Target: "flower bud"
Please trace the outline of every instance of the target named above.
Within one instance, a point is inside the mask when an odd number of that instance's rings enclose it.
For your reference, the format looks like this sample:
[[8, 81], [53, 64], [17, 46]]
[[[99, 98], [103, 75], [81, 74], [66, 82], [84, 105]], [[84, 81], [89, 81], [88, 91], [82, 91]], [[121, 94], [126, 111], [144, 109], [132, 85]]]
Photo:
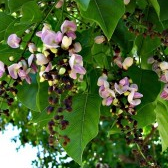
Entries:
[[127, 5], [130, 3], [130, 0], [124, 0], [124, 4]]
[[133, 58], [129, 57], [125, 58], [125, 59], [122, 65], [123, 65], [123, 69], [127, 70], [131, 65], [132, 67], [133, 62]]
[[29, 43], [28, 46], [30, 52], [33, 53], [36, 51], [37, 51], [37, 49], [34, 43]]
[[66, 70], [64, 67], [61, 67], [59, 70], [59, 75], [61, 75], [65, 74]]
[[160, 66], [161, 70], [163, 71], [168, 69], [168, 62], [164, 61], [162, 62], [161, 62], [159, 66]]
[[64, 2], [64, 0], [59, 0], [55, 6], [57, 9], [61, 8]]
[[61, 47], [66, 50], [66, 48], [67, 50], [72, 43], [72, 38], [70, 37], [64, 36], [62, 40], [62, 42]]
[[100, 36], [98, 36], [94, 38], [94, 40], [96, 44], [100, 44], [104, 42], [106, 40], [104, 36], [102, 35]]

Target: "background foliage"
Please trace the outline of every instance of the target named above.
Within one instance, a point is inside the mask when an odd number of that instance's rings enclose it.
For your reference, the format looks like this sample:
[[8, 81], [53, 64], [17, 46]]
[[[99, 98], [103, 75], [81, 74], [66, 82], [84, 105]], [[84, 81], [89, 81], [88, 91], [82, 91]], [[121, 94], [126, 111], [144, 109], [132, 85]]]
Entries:
[[[160, 99], [160, 94], [163, 89], [163, 84], [159, 79], [157, 73], [152, 70], [152, 66], [146, 62], [151, 56], [155, 56], [160, 61], [168, 61], [168, 19], [167, 0], [131, 0], [126, 6], [123, 0], [65, 0], [61, 8], [56, 8], [57, 0], [0, 0], [0, 61], [4, 62], [6, 66], [19, 61], [20, 57], [27, 59], [30, 55], [26, 45], [30, 42], [36, 43], [37, 48], [42, 48], [42, 41], [34, 34], [42, 29], [44, 23], [51, 25], [53, 31], [59, 31], [62, 24], [65, 19], [75, 21], [77, 25], [76, 40], [80, 42], [82, 49], [80, 53], [83, 57], [85, 67], [87, 71], [82, 82], [75, 81], [73, 94], [67, 91], [59, 97], [60, 101], [64, 101], [68, 96], [72, 96], [72, 110], [70, 113], [63, 109], [62, 114], [68, 126], [64, 129], [59, 125], [54, 128], [59, 134], [55, 136], [51, 136], [51, 122], [56, 113], [47, 113], [48, 101], [48, 85], [47, 81], [41, 83], [38, 74], [31, 76], [32, 84], [27, 84], [24, 80], [21, 85], [14, 86], [14, 80], [7, 75], [2, 76], [1, 81], [7, 81], [9, 85], [5, 85], [6, 92], [12, 97], [14, 101], [11, 106], [5, 102], [5, 98], [1, 95], [0, 102], [1, 117], [0, 119], [1, 129], [5, 130], [6, 125], [10, 123], [22, 129], [19, 138], [24, 146], [25, 143], [30, 143], [34, 146], [41, 145], [46, 154], [42, 159], [39, 155], [39, 160], [33, 161], [34, 166], [48, 167], [48, 163], [52, 163], [52, 167], [70, 167], [77, 168], [81, 166], [86, 167], [109, 167], [113, 168], [122, 167], [127, 167], [134, 168], [143, 165], [133, 149], [137, 148], [136, 143], [130, 144], [126, 144], [125, 136], [121, 130], [117, 127], [115, 114], [113, 117], [110, 107], [102, 106], [97, 84], [97, 80], [106, 69], [109, 79], [113, 82], [117, 82], [125, 76], [129, 76], [139, 87], [139, 92], [143, 94], [142, 103], [136, 107], [137, 115], [132, 117], [138, 122], [138, 128], [142, 128], [143, 132], [143, 145], [148, 144], [148, 149], [145, 157], [150, 161], [150, 154], [161, 167], [168, 167], [168, 154], [166, 150], [168, 146], [168, 105], [167, 100]], [[127, 71], [121, 70], [113, 63], [117, 52], [119, 52], [122, 58], [130, 57], [134, 58], [134, 65]], [[8, 36], [14, 33], [23, 38], [20, 48], [16, 49], [10, 48], [7, 44]], [[101, 35], [105, 36], [105, 41], [99, 45], [95, 42], [94, 38]], [[12, 90], [7, 89], [13, 86], [17, 89], [17, 94], [11, 94]], [[60, 155], [64, 150], [68, 153], [64, 158]], [[56, 157], [59, 157], [60, 162], [56, 163]], [[70, 156], [73, 160], [66, 161], [66, 160]], [[1, 82], [1, 90], [3, 90], [3, 86]], [[69, 141], [66, 145], [64, 140]], [[29, 33], [24, 32], [29, 29]], [[56, 105], [56, 109], [61, 108]], [[3, 111], [7, 109], [6, 113]]]

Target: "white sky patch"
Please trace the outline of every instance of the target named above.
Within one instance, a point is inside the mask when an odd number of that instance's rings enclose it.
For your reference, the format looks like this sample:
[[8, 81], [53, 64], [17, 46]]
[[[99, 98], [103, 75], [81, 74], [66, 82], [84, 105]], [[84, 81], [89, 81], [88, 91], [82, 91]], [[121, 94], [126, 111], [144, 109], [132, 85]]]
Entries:
[[33, 168], [32, 164], [31, 166], [32, 161], [36, 159], [37, 157], [37, 152], [38, 152], [37, 148], [33, 148], [31, 145], [27, 144], [26, 143], [25, 147], [21, 147], [18, 152], [16, 150], [17, 146], [18, 148], [20, 144], [19, 142], [15, 143], [11, 141], [11, 139], [18, 135], [20, 131], [15, 127], [13, 130], [13, 126], [9, 125], [4, 133], [0, 132], [0, 167], [5, 168]]

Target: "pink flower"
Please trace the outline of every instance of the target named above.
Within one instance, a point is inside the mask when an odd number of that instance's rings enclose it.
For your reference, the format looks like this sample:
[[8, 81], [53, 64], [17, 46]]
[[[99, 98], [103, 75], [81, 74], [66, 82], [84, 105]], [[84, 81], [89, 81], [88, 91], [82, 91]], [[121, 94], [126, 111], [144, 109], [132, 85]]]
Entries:
[[49, 48], [56, 48], [60, 47], [59, 44], [62, 40], [62, 33], [60, 32], [56, 33], [51, 31], [49, 31], [44, 35], [42, 40], [45, 46]]
[[73, 48], [69, 49], [69, 55], [70, 55], [80, 52], [82, 49], [81, 44], [79, 42], [75, 42], [77, 43], [73, 44]]
[[61, 8], [64, 2], [64, 0], [59, 0], [55, 6], [55, 7], [59, 9], [60, 8]]
[[61, 29], [62, 33], [73, 32], [75, 32], [77, 28], [76, 24], [75, 23], [71, 21], [65, 20], [61, 26]]
[[98, 86], [102, 86], [102, 85], [107, 88], [108, 86], [109, 88], [109, 83], [107, 81], [107, 75], [105, 74], [101, 74], [103, 75], [99, 77], [98, 80], [97, 84]]
[[168, 85], [167, 83], [164, 87], [164, 88], [160, 96], [162, 99], [167, 100], [168, 100]]
[[109, 97], [102, 100], [102, 105], [106, 106], [110, 106], [112, 103], [114, 99], [113, 97]]
[[19, 48], [19, 44], [21, 41], [21, 40], [16, 34], [12, 34], [8, 37], [7, 44], [12, 48]]
[[20, 80], [24, 80], [25, 79], [29, 85], [30, 83], [31, 85], [31, 79], [29, 75], [28, 75], [31, 69], [30, 68], [25, 71], [20, 69], [18, 72], [18, 76], [22, 79]]
[[0, 79], [2, 77], [5, 71], [4, 63], [1, 61], [0, 62]]
[[119, 54], [118, 56], [115, 56], [114, 59], [114, 63], [120, 68], [122, 68], [122, 58]]
[[85, 68], [83, 66], [83, 60], [82, 56], [76, 54], [72, 54], [72, 55], [69, 60], [69, 64], [71, 68], [71, 70], [70, 74], [69, 74], [71, 78], [76, 79], [77, 79], [77, 74], [84, 75], [86, 72]]
[[36, 64], [39, 65], [43, 65], [48, 63], [49, 61], [42, 53], [38, 53], [37, 55], [36, 53]]
[[21, 67], [22, 67], [21, 63], [16, 63], [11, 65], [8, 67], [9, 76], [10, 75], [13, 79], [17, 79], [18, 77], [18, 72]]
[[136, 106], [140, 104], [141, 102], [140, 98], [144, 96], [140, 93], [138, 92], [137, 92], [134, 90], [132, 90], [130, 94], [128, 96], [128, 101], [131, 105]]
[[119, 81], [119, 84], [115, 83], [114, 88], [115, 86], [116, 93], [117, 91], [120, 95], [126, 92], [129, 88], [129, 81], [127, 77], [123, 78], [123, 79]]

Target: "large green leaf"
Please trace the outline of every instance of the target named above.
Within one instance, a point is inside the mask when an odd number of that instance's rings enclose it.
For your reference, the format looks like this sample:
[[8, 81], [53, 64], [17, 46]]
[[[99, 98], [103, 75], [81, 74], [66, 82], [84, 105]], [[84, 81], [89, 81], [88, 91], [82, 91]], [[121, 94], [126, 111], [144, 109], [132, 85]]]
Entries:
[[137, 115], [134, 116], [134, 120], [135, 118], [138, 122], [138, 127], [142, 128], [143, 127], [148, 125], [154, 122], [156, 118], [156, 115], [154, 111], [156, 106], [154, 103], [150, 103], [148, 104], [147, 104], [139, 110], [137, 111]]
[[161, 43], [159, 38], [157, 37], [156, 36], [153, 40], [150, 36], [148, 36], [145, 38], [142, 36], [138, 36], [135, 41], [135, 45], [137, 46], [137, 50], [139, 50], [137, 52], [139, 56], [143, 57], [145, 54], [149, 53], [158, 47]]
[[[158, 1], [160, 8], [160, 19], [161, 21], [168, 20], [168, 9], [167, 11], [168, 1], [166, 0], [158, 0]], [[151, 1], [152, 1], [153, 0], [151, 0]]]
[[90, 2], [90, 0], [76, 0], [76, 1], [80, 6], [83, 10], [87, 10], [88, 6]]
[[18, 93], [17, 95], [20, 101], [28, 108], [34, 111], [41, 112], [46, 108], [48, 104], [48, 100], [47, 91], [48, 89], [47, 84], [46, 82], [42, 83], [38, 83], [38, 80], [36, 75], [31, 75], [32, 83], [30, 84], [24, 81], [22, 85], [19, 85], [17, 89], [18, 89]]
[[19, 100], [20, 100], [22, 104], [26, 106], [28, 108], [34, 111], [39, 111], [39, 110], [36, 103], [36, 96], [38, 92], [38, 85], [36, 79], [36, 75], [33, 75], [31, 76], [32, 82], [33, 83], [29, 84], [24, 81], [22, 85], [20, 85], [17, 87], [18, 91], [18, 92], [17, 96]]
[[11, 61], [10, 63], [9, 58], [11, 56], [13, 56], [14, 60], [16, 60], [16, 62], [19, 57], [20, 59], [21, 54], [23, 51], [19, 49], [15, 49], [8, 47], [10, 46], [4, 45], [1, 44], [0, 47], [0, 60], [6, 64], [7, 65], [11, 65]]
[[92, 20], [96, 22], [101, 28], [108, 39], [110, 39], [117, 25], [120, 18], [121, 18], [125, 11], [123, 0], [103, 0], [91, 0], [88, 9], [85, 11], [81, 10], [81, 12], [82, 16]]
[[98, 125], [99, 121], [100, 109], [101, 100], [99, 96], [91, 94], [80, 94], [73, 97], [73, 104], [72, 106], [73, 110], [70, 114], [66, 112], [64, 116], [66, 120], [70, 121], [69, 122], [69, 125], [65, 130], [61, 131], [61, 134], [66, 135], [70, 138], [70, 142], [65, 146], [64, 147], [69, 156], [71, 156], [78, 164], [82, 165], [82, 156], [85, 146], [97, 135], [98, 131]]
[[159, 101], [158, 100], [157, 106], [155, 111], [156, 113], [156, 119], [158, 123], [158, 128], [161, 139], [162, 145], [162, 152], [166, 150], [168, 146], [168, 129], [167, 131], [168, 125], [168, 109], [165, 104]]
[[20, 38], [22, 36], [25, 31], [26, 30], [30, 27], [26, 25], [19, 26], [21, 25], [17, 25], [19, 24], [19, 20], [17, 19], [16, 19], [12, 22], [11, 22], [5, 31], [4, 36], [4, 40], [6, 41], [9, 35], [12, 34], [17, 34]]
[[21, 23], [28, 24], [35, 23], [41, 21], [42, 17], [42, 13], [40, 9], [39, 10], [39, 6], [35, 3], [37, 2], [31, 1], [30, 1], [26, 3], [22, 6], [22, 13], [23, 15], [21, 19]]
[[161, 87], [161, 85], [159, 81], [158, 82], [158, 77], [156, 73], [150, 70], [144, 70], [137, 67], [131, 67], [126, 74], [133, 80], [133, 82], [137, 84], [139, 88], [139, 90], [138, 91], [143, 94], [143, 98], [140, 100], [142, 100], [141, 104], [137, 107], [139, 109], [146, 105], [147, 104], [155, 101], [160, 91]]
[[150, 1], [154, 8], [158, 16], [159, 18], [160, 16], [160, 8], [159, 4], [157, 0], [150, 0]]
[[11, 14], [12, 13], [16, 11], [21, 8], [23, 4], [28, 2], [29, 1], [33, 1], [31, 0], [8, 0], [8, 6], [10, 10]]
[[10, 24], [10, 23], [14, 21], [14, 18], [13, 17], [6, 14], [2, 12], [0, 12], [0, 41], [4, 39], [4, 34], [6, 30]]
[[120, 21], [117, 26], [112, 37], [113, 40], [120, 45], [125, 53], [128, 53], [132, 50], [133, 46], [133, 42], [135, 38], [135, 35], [134, 34], [129, 32], [128, 29], [122, 21]]

